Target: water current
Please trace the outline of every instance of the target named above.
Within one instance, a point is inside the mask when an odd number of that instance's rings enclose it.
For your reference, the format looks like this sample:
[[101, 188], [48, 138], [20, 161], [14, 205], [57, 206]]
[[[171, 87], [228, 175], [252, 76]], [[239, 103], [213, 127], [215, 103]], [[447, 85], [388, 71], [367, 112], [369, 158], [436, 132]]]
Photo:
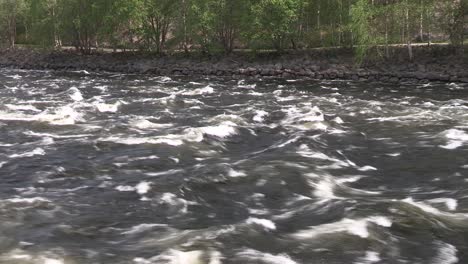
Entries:
[[468, 263], [468, 86], [456, 84], [390, 84], [336, 81], [284, 80], [166, 77], [78, 72], [27, 71], [4, 69], [0, 71], [0, 263], [27, 264], [150, 263], [195, 264], [347, 264], [400, 263], [443, 264]]

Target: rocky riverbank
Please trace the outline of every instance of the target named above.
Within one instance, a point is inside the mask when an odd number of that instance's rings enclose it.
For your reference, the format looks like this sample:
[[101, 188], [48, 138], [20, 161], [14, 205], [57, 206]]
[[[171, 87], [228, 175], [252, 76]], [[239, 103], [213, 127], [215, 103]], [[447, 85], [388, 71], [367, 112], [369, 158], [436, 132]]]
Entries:
[[218, 57], [209, 57], [193, 56], [189, 57], [177, 56], [169, 56], [161, 57], [147, 54], [125, 53], [102, 53], [90, 55], [83, 55], [69, 51], [52, 51], [17, 49], [0, 51], [0, 67], [10, 67], [26, 69], [51, 70], [63, 70], [67, 71], [78, 70], [98, 71], [163, 75], [191, 75], [228, 76], [234, 78], [256, 77], [295, 78], [330, 79], [346, 79], [366, 81], [376, 81], [397, 83], [402, 82], [408, 82], [423, 83], [431, 81], [468, 83], [468, 60], [450, 55], [440, 51], [417, 50], [415, 55], [416, 61], [411, 63], [397, 56], [388, 61], [378, 60], [368, 62], [357, 68], [349, 51], [317, 52], [311, 52], [291, 53], [283, 55], [258, 55], [254, 57], [247, 54]]

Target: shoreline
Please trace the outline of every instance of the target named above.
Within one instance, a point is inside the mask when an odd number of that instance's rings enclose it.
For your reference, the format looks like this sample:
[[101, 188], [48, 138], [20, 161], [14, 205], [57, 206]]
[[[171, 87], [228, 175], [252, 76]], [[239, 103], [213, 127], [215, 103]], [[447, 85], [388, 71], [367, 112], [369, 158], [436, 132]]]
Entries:
[[334, 52], [332, 56], [326, 52], [301, 52], [278, 55], [259, 55], [255, 57], [242, 54], [214, 57], [189, 56], [191, 57], [173, 56], [158, 57], [150, 54], [128, 53], [98, 53], [90, 55], [83, 55], [70, 51], [54, 51], [19, 49], [0, 51], [0, 67], [39, 70], [51, 70], [70, 71], [83, 70], [99, 72], [142, 74], [173, 76], [213, 76], [237, 78], [255, 77], [253, 78], [270, 77], [287, 79], [308, 78], [318, 80], [332, 80], [336, 79], [361, 81], [399, 83], [457, 82], [462, 83], [468, 83], [468, 59], [461, 58], [438, 51], [438, 55], [431, 54], [421, 47], [418, 59], [413, 62], [409, 62], [397, 56], [387, 61], [379, 60], [365, 62], [360, 68], [355, 65], [349, 50]]

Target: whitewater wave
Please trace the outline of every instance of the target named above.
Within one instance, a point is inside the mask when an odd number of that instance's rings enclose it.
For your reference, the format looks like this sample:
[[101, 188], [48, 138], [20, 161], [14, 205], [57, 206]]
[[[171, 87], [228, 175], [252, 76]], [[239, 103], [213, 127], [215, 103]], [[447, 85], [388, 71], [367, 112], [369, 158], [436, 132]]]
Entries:
[[313, 239], [317, 237], [329, 234], [340, 233], [344, 232], [353, 235], [363, 238], [368, 238], [370, 235], [368, 228], [369, 223], [373, 223], [379, 226], [385, 227], [387, 228], [392, 226], [391, 220], [386, 217], [380, 216], [374, 216], [369, 218], [357, 219], [352, 219], [346, 218], [336, 222], [314, 226], [308, 229], [299, 231], [291, 235], [294, 238], [300, 240], [308, 240]]

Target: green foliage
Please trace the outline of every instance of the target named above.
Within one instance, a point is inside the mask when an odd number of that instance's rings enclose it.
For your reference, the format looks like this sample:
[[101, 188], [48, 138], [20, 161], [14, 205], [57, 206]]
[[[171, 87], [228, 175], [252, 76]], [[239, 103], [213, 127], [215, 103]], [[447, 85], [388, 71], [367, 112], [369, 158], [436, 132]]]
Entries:
[[138, 31], [142, 38], [144, 46], [152, 51], [153, 47], [155, 51], [159, 53], [164, 50], [170, 28], [174, 20], [175, 14], [177, 10], [177, 2], [173, 0], [142, 0], [139, 10], [140, 14], [137, 21], [140, 21], [141, 26]]
[[18, 29], [17, 25], [21, 23], [24, 18], [23, 14], [25, 9], [25, 4], [23, 0], [0, 0], [0, 44], [5, 44], [11, 47], [15, 45], [17, 35], [18, 35], [17, 29]]
[[[174, 32], [180, 36], [186, 34], [194, 46], [199, 46], [203, 52], [223, 51], [229, 54], [234, 49], [236, 40], [240, 40], [242, 33], [248, 29], [251, 23], [250, 22], [249, 10], [250, 0], [221, 0], [217, 1], [209, 0], [184, 0], [189, 2], [189, 6], [186, 8], [185, 27], [183, 23], [179, 23], [179, 26], [175, 28]], [[184, 16], [180, 16], [178, 20], [183, 20]]]
[[134, 37], [137, 33], [141, 16], [141, 8], [143, 4], [141, 0], [115, 0], [111, 2], [110, 11], [105, 13], [103, 26], [100, 31], [100, 42], [108, 43], [111, 47], [118, 48], [132, 48], [134, 44]]
[[390, 57], [389, 48], [391, 44], [406, 44], [411, 54], [411, 42], [451, 41], [455, 46], [462, 47], [468, 12], [468, 0], [265, 0], [0, 0], [0, 42], [12, 47], [17, 42], [52, 47], [73, 46], [85, 54], [99, 48], [115, 48], [147, 50], [162, 53], [175, 50], [191, 51], [196, 50], [206, 53], [231, 52], [236, 48], [275, 50], [296, 49], [322, 47], [353, 46], [356, 50], [357, 61], [361, 62], [369, 54], [369, 50], [385, 50], [385, 55]]
[[374, 40], [371, 33], [371, 25], [372, 11], [373, 7], [369, 4], [367, 0], [357, 0], [357, 2], [352, 6], [350, 11], [352, 19], [352, 30], [355, 35], [356, 39], [355, 43], [356, 45], [356, 53], [358, 62], [361, 63], [365, 56], [368, 50], [371, 45], [375, 44]]
[[265, 45], [264, 41], [269, 41], [273, 47], [278, 50], [282, 50], [285, 46], [286, 42], [294, 38], [295, 29], [294, 26], [299, 18], [298, 11], [300, 1], [296, 0], [261, 0], [251, 7], [253, 18], [253, 22], [251, 34], [252, 39]]
[[57, 37], [59, 28], [58, 9], [57, 0], [26, 0], [27, 11], [25, 24], [27, 25], [28, 31], [28, 38], [32, 39], [36, 43], [43, 46], [49, 46], [56, 45], [55, 41], [58, 41]]

